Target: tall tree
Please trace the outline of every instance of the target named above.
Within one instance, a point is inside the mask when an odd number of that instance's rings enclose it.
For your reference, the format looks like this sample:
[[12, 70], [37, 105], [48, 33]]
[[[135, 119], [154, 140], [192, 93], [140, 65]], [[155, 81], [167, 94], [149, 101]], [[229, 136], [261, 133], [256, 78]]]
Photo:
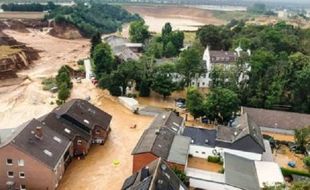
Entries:
[[209, 94], [207, 94], [207, 97], [205, 102], [206, 116], [211, 120], [216, 120], [221, 123], [227, 123], [234, 115], [239, 109], [239, 102], [238, 95], [234, 92], [228, 89], [222, 88], [216, 88], [211, 90]]
[[199, 92], [197, 88], [191, 87], [187, 89], [186, 103], [186, 107], [190, 113], [194, 118], [195, 119], [197, 118], [205, 115], [205, 108], [203, 104], [205, 97]]
[[90, 53], [91, 57], [93, 56], [93, 52], [96, 46], [102, 42], [101, 38], [101, 34], [98, 32], [96, 34], [92, 36], [91, 41], [91, 46]]
[[172, 92], [176, 89], [176, 84], [177, 83], [173, 82], [173, 77], [171, 73], [173, 73], [175, 69], [174, 70], [174, 65], [169, 64], [165, 64], [157, 67], [153, 76], [152, 87], [151, 85], [152, 90], [162, 95], [164, 99], [168, 96], [170, 96]]
[[139, 43], [144, 43], [146, 39], [148, 39], [150, 36], [150, 34], [148, 30], [148, 26], [146, 26], [144, 20], [137, 20], [139, 21], [135, 21], [130, 24], [129, 35], [130, 33], [130, 39], [132, 42]]
[[114, 65], [115, 67], [115, 62], [114, 58], [112, 54], [112, 51], [110, 47], [107, 43], [100, 43], [95, 47], [93, 55], [93, 60], [95, 65], [95, 69], [94, 71], [97, 76], [101, 76], [104, 73], [110, 74], [112, 72]]
[[200, 54], [199, 51], [193, 48], [189, 48], [181, 53], [178, 61], [176, 65], [177, 69], [177, 72], [183, 76], [185, 80], [185, 85], [188, 86], [190, 85], [191, 81], [196, 75], [200, 75], [203, 71], [203, 67]]

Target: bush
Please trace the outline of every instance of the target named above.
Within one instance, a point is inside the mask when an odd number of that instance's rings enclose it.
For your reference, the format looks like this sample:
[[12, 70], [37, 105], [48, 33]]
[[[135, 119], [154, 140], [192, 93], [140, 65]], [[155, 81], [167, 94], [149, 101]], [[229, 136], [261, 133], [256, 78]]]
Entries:
[[82, 59], [80, 59], [77, 61], [78, 65], [83, 65], [84, 64], [84, 60]]
[[303, 160], [305, 165], [310, 169], [310, 156], [308, 156], [303, 159], [305, 160]]
[[140, 97], [149, 97], [150, 95], [150, 89], [149, 82], [145, 80], [144, 80], [142, 81], [141, 82], [139, 88], [140, 91], [139, 94]]
[[70, 94], [70, 92], [69, 88], [65, 87], [65, 85], [61, 87], [58, 93], [58, 99], [64, 101], [69, 98]]
[[112, 96], [121, 96], [122, 94], [120, 86], [111, 84], [108, 88], [109, 91]]
[[308, 172], [297, 170], [285, 168], [281, 167], [281, 169], [283, 176], [287, 176], [295, 174], [296, 175], [308, 177], [310, 177], [310, 173]]
[[52, 88], [57, 86], [56, 81], [56, 79], [51, 77], [49, 78], [47, 78], [43, 80], [41, 84], [43, 85], [43, 90], [48, 91], [46, 90], [51, 90]]
[[207, 158], [208, 162], [215, 163], [221, 163], [222, 162], [220, 157], [218, 156], [208, 156], [208, 160]]
[[224, 174], [224, 168], [222, 168], [217, 172], [223, 174]]

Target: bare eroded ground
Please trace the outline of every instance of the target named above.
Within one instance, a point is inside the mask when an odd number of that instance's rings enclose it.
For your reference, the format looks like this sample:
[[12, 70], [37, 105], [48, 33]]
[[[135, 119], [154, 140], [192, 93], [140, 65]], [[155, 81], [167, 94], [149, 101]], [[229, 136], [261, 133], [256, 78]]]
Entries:
[[20, 83], [20, 79], [15, 79], [11, 80], [10, 83], [14, 83], [14, 80], [19, 81], [13, 85], [7, 85], [7, 81], [0, 81], [0, 127], [5, 128], [16, 127], [26, 121], [35, 117], [38, 117], [50, 111], [56, 105], [50, 105], [50, 102], [55, 100], [55, 96], [49, 92], [42, 90], [41, 82], [44, 77], [48, 77], [56, 74], [59, 68], [63, 65], [68, 64], [72, 64], [81, 58], [85, 58], [88, 54], [89, 48], [89, 41], [84, 39], [80, 40], [65, 40], [52, 37], [43, 32], [32, 30], [28, 33], [22, 33], [6, 30], [5, 33], [13, 37], [18, 41], [25, 43], [30, 46], [41, 51], [40, 54], [41, 58], [32, 65], [30, 69], [19, 72], [18, 75], [22, 77], [27, 77], [28, 79]]
[[207, 159], [205, 159], [194, 157], [192, 157], [188, 159], [188, 167], [193, 168], [204, 170], [212, 172], [219, 172], [222, 168], [223, 166], [221, 165], [216, 163], [208, 162]]

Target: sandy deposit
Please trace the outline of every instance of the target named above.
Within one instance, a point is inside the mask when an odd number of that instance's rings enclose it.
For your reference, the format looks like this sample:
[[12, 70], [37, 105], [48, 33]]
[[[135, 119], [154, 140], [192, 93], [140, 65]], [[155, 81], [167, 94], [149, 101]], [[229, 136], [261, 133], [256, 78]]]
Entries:
[[124, 6], [124, 8], [133, 13], [137, 13], [142, 16], [146, 23], [149, 27], [150, 31], [155, 32], [161, 32], [162, 28], [166, 22], [170, 22], [174, 30], [178, 30], [193, 31], [197, 30], [201, 26], [207, 24], [221, 25], [226, 22], [218, 19], [213, 16], [211, 11], [195, 8], [184, 7], [168, 6]]
[[[88, 40], [65, 40], [52, 37], [43, 32], [40, 32], [36, 30], [30, 30], [30, 33], [21, 33], [9, 30], [6, 30], [5, 33], [13, 37], [18, 41], [24, 43], [33, 48], [40, 50], [40, 59], [34, 62], [30, 69], [19, 72], [18, 76], [25, 77], [29, 78], [23, 82], [12, 85], [7, 85], [5, 81], [0, 81], [0, 128], [6, 128], [15, 127], [26, 121], [35, 117], [38, 117], [48, 112], [56, 106], [50, 104], [51, 101], [55, 101], [55, 96], [49, 92], [42, 90], [41, 82], [44, 77], [48, 77], [56, 74], [58, 70], [62, 65], [71, 64], [77, 61], [78, 59], [87, 57], [89, 49], [89, 44]], [[11, 80], [11, 84], [15, 82]]]

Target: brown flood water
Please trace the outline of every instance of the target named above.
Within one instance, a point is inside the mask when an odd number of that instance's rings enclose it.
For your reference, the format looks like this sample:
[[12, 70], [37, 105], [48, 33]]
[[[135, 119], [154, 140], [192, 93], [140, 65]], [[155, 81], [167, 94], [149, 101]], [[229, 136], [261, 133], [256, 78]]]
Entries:
[[[112, 130], [106, 143], [102, 147], [101, 145], [93, 146], [87, 156], [84, 160], [74, 160], [69, 166], [66, 171], [58, 189], [61, 190], [91, 190], [120, 189], [125, 179], [131, 175], [132, 167], [132, 159], [131, 152], [139, 139], [144, 129], [147, 128], [153, 119], [152, 117], [140, 116], [132, 113], [121, 105], [113, 98], [106, 94], [108, 93], [98, 90], [100, 95], [96, 101], [96, 105], [113, 116], [111, 126]], [[113, 161], [119, 161], [119, 165], [114, 167]], [[137, 124], [137, 129], [129, 129], [133, 125]]]

